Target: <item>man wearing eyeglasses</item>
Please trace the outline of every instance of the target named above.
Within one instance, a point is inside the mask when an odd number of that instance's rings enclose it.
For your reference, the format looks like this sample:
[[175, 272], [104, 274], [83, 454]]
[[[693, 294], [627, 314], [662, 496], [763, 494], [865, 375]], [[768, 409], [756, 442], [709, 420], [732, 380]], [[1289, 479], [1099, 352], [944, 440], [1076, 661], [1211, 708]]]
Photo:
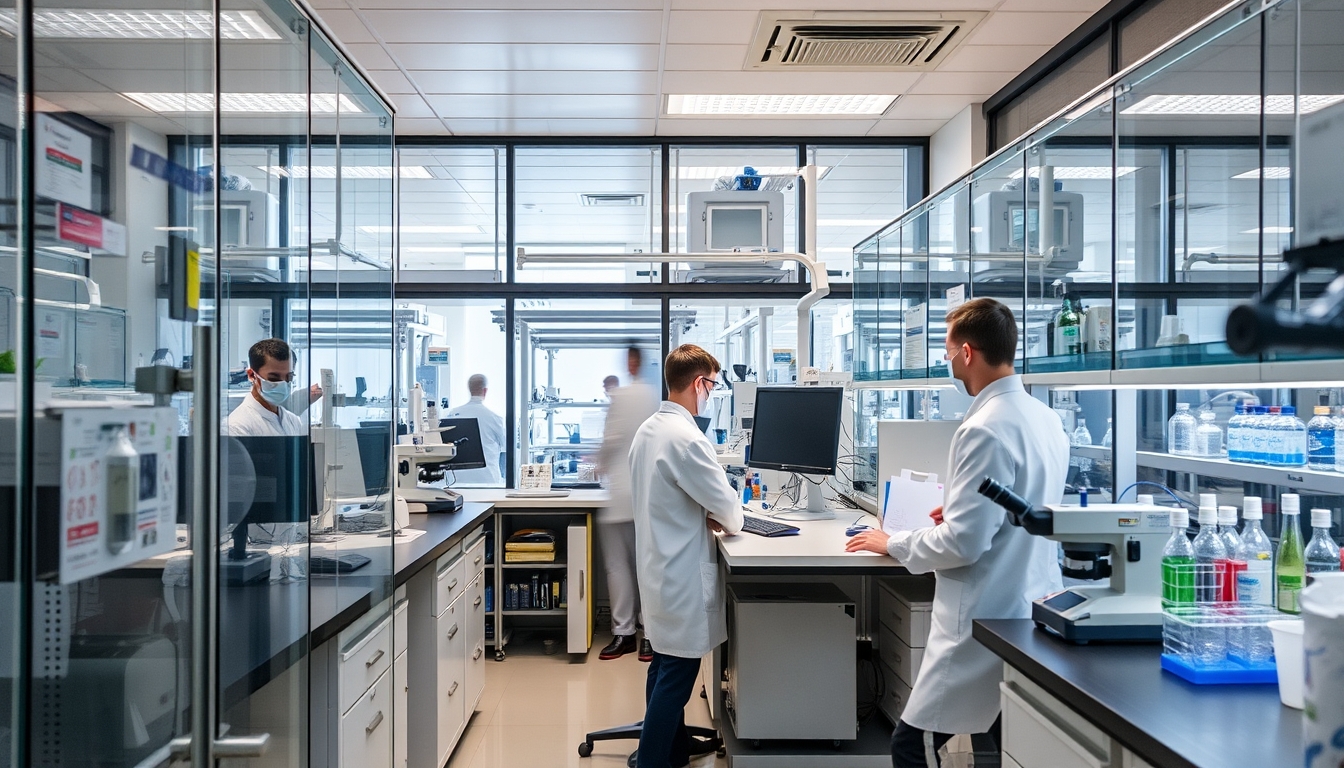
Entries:
[[[302, 436], [308, 435], [308, 426], [296, 415], [284, 407], [291, 394], [294, 379], [292, 350], [286, 342], [276, 337], [257, 342], [249, 350], [249, 368], [246, 374], [253, 387], [240, 405], [229, 414], [226, 420], [227, 433], [233, 437]], [[322, 396], [320, 388], [310, 389], [310, 398]]]
[[864, 531], [847, 542], [847, 551], [866, 550], [890, 555], [914, 574], [934, 572], [936, 579], [930, 632], [919, 673], [891, 740], [893, 768], [924, 768], [953, 734], [990, 733], [999, 744], [999, 683], [1002, 678], [1002, 660], [972, 638], [971, 625], [974, 619], [1030, 618], [1032, 601], [1062, 588], [1055, 543], [1010, 524], [1003, 509], [976, 491], [986, 476], [998, 480], [1035, 506], [1061, 502], [1070, 448], [1055, 413], [1025, 390], [1013, 367], [1019, 331], [1011, 309], [995, 300], [982, 297], [948, 312], [945, 357], [956, 389], [975, 398], [952, 440], [944, 506], [930, 512], [935, 526], [889, 535], [879, 530]]

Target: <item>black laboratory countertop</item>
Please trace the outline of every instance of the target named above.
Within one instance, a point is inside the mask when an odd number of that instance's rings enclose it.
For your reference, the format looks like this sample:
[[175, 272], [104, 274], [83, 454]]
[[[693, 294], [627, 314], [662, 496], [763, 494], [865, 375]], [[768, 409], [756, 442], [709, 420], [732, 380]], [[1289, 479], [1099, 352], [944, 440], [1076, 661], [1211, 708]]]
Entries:
[[426, 534], [409, 541], [367, 549], [341, 548], [340, 553], [358, 552], [370, 557], [372, 562], [352, 574], [336, 577], [312, 576], [309, 581], [286, 584], [258, 584], [221, 589], [219, 663], [225, 706], [239, 702], [304, 657], [312, 649], [336, 636], [420, 571], [461, 542], [493, 513], [492, 504], [467, 502], [459, 513], [411, 515], [411, 528], [426, 530]]
[[1160, 644], [1072, 646], [1036, 628], [1031, 620], [976, 620], [972, 631], [975, 639], [1156, 768], [1280, 768], [1302, 765], [1302, 712], [1282, 706], [1275, 685], [1195, 685], [1159, 669]]

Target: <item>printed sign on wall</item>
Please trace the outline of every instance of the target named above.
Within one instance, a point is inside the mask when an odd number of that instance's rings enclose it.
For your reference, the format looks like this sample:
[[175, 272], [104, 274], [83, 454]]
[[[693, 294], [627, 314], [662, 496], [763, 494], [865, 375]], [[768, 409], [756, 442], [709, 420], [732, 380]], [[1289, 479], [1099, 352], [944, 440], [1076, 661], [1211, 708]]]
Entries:
[[36, 179], [36, 191], [39, 196], [66, 203], [88, 210], [92, 208], [92, 139], [86, 134], [48, 115], [38, 114], [36, 118], [37, 136]]

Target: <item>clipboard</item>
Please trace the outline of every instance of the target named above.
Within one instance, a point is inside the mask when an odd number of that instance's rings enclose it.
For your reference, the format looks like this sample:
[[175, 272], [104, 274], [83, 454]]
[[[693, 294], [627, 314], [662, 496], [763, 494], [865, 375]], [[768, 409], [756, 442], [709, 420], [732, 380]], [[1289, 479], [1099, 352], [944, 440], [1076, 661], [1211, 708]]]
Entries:
[[934, 521], [928, 515], [934, 509], [944, 504], [944, 488], [936, 474], [918, 472], [908, 469], [903, 469], [900, 476], [893, 476], [886, 484], [883, 507], [882, 528], [888, 534], [910, 531], [934, 526]]

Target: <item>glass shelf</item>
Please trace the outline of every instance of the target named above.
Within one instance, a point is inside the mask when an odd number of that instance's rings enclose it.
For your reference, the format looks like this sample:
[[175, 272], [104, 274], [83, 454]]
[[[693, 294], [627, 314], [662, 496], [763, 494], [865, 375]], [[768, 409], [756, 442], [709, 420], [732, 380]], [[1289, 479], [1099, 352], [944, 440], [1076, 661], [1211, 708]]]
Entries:
[[1117, 355], [1118, 369], [1183, 367], [1215, 365], [1254, 364], [1259, 360], [1235, 355], [1225, 342], [1210, 342], [1206, 343], [1119, 351]]
[[1111, 367], [1112, 352], [1107, 351], [1087, 353], [1078, 355], [1060, 355], [1029, 358], [1026, 363], [1026, 373], [1059, 373], [1063, 372], [1107, 370]]
[[1182, 456], [1159, 452], [1137, 451], [1137, 464], [1142, 467], [1223, 478], [1234, 478], [1243, 482], [1281, 486], [1310, 492], [1344, 496], [1344, 473], [1313, 470], [1306, 467], [1279, 467], [1233, 462], [1225, 458], [1213, 458]]

